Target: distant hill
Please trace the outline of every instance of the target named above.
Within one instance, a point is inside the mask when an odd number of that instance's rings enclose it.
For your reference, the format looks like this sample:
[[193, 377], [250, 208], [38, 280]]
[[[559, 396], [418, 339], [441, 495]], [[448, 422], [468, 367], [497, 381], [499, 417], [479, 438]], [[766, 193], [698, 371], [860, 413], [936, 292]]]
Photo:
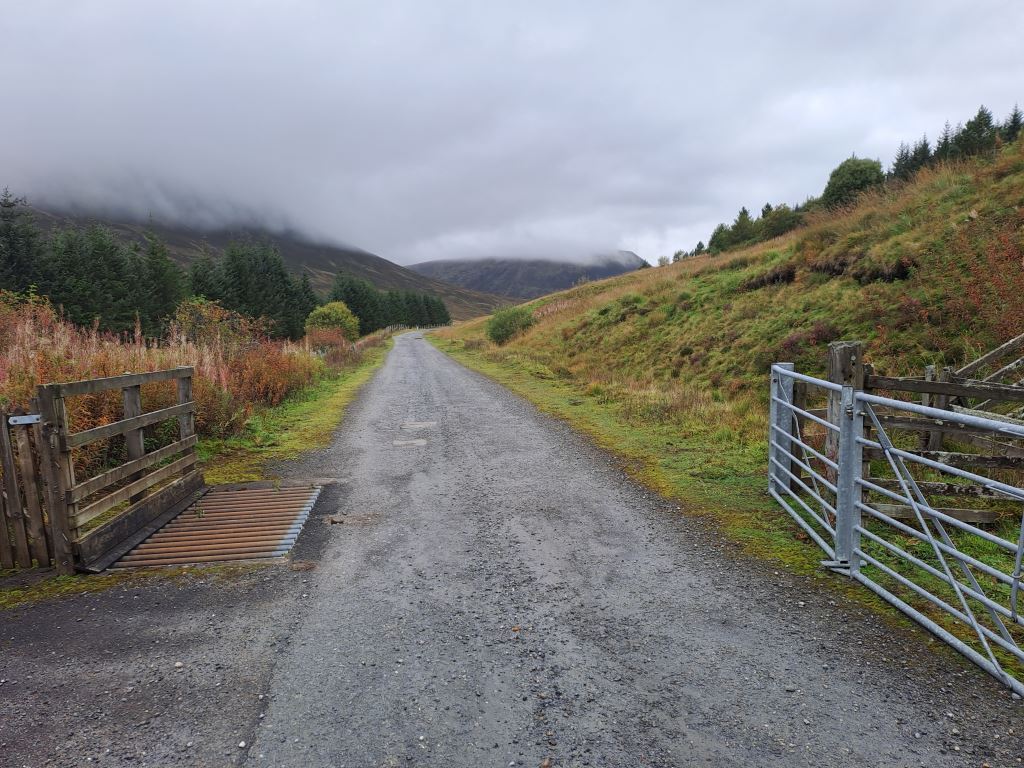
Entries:
[[316, 290], [326, 295], [337, 272], [342, 271], [369, 281], [381, 290], [408, 290], [428, 293], [443, 299], [454, 320], [467, 319], [487, 314], [509, 302], [498, 295], [490, 295], [443, 282], [401, 266], [361, 249], [312, 243], [293, 233], [276, 233], [255, 229], [230, 229], [207, 231], [151, 222], [140, 223], [102, 216], [69, 215], [42, 210], [35, 208], [36, 220], [41, 227], [48, 229], [60, 226], [99, 223], [126, 240], [142, 242], [144, 231], [152, 231], [165, 241], [172, 257], [184, 266], [205, 251], [216, 257], [231, 241], [248, 237], [272, 242], [280, 251], [287, 266], [297, 274], [307, 272]]
[[533, 298], [569, 288], [578, 283], [610, 277], [635, 270], [646, 262], [630, 251], [619, 251], [608, 255], [597, 256], [585, 263], [540, 259], [529, 260], [519, 259], [437, 260], [410, 265], [409, 269], [428, 277], [468, 289], [520, 299]]

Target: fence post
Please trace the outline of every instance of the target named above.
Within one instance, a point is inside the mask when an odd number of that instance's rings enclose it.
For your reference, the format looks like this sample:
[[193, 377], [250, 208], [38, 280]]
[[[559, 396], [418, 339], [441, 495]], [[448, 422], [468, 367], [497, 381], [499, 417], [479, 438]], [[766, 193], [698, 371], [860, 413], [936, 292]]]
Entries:
[[[931, 451], [941, 451], [944, 438], [944, 434], [940, 429], [932, 432], [928, 433], [928, 438], [927, 449]], [[945, 395], [937, 394], [932, 397], [931, 403], [933, 407], [944, 410], [948, 409], [950, 398]], [[952, 369], [949, 367], [944, 367], [939, 373], [937, 379], [940, 382], [949, 382], [952, 378]]]
[[792, 436], [793, 412], [776, 401], [793, 403], [794, 378], [778, 374], [774, 368], [779, 368], [789, 371], [794, 369], [794, 363], [777, 363], [771, 371], [770, 388], [771, 397], [770, 406], [769, 441], [769, 490], [780, 494], [789, 483], [789, 477], [779, 466], [792, 470], [791, 458], [782, 451], [792, 452]]
[[49, 550], [41, 505], [37, 470], [30, 435], [30, 426], [24, 425], [15, 429], [15, 437], [23, 490], [23, 499], [33, 554], [39, 567], [47, 567], [50, 561]]
[[24, 568], [32, 568], [32, 558], [28, 542], [25, 509], [19, 487], [12, 439], [10, 433], [8, 418], [4, 413], [2, 426], [0, 426], [0, 461], [3, 471], [3, 488], [13, 540], [15, 560], [18, 566]]
[[835, 565], [841, 568], [849, 567], [851, 574], [859, 569], [859, 560], [853, 552], [859, 547], [859, 536], [855, 530], [860, 521], [860, 509], [858, 505], [861, 501], [862, 489], [858, 482], [862, 474], [863, 446], [857, 441], [863, 434], [863, 413], [853, 386], [844, 386], [840, 396], [839, 417], [838, 463], [836, 505]]
[[43, 385], [38, 388], [38, 401], [42, 420], [44, 440], [40, 446], [41, 463], [47, 488], [47, 494], [53, 543], [54, 564], [59, 575], [69, 575], [74, 573], [74, 552], [73, 547], [75, 532], [71, 519], [76, 507], [67, 503], [66, 491], [74, 485], [74, 470], [70, 451], [63, 451], [62, 437], [67, 434], [68, 427], [63, 397], [55, 385]]
[[[141, 385], [122, 388], [123, 408], [123, 418], [127, 419], [142, 416]], [[127, 456], [129, 461], [142, 458], [145, 454], [144, 430], [141, 428], [125, 433]], [[129, 498], [129, 503], [134, 503], [144, 496], [144, 491]], [[143, 473], [139, 472], [131, 475], [126, 479], [133, 481], [139, 479]]]
[[[13, 568], [15, 564], [12, 545], [13, 543], [8, 527], [8, 506], [5, 493], [0, 493], [0, 567], [5, 568]], [[0, 408], [0, 418], [5, 426], [7, 423], [7, 413]]]
[[[833, 342], [829, 345], [828, 380], [832, 383], [844, 386], [851, 386], [859, 390], [864, 388], [865, 379], [863, 359], [863, 344], [858, 341]], [[841, 397], [839, 393], [829, 391], [827, 403], [827, 421], [838, 426], [840, 422]], [[835, 461], [839, 450], [839, 436], [832, 430], [827, 430], [825, 438], [825, 454]], [[835, 483], [835, 471], [828, 467], [827, 477]]]

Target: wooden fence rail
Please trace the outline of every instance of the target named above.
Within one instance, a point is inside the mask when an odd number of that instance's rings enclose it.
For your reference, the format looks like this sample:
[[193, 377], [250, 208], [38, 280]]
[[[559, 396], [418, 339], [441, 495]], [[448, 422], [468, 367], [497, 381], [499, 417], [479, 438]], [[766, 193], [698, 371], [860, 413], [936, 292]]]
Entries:
[[[1000, 362], [1024, 349], [1024, 335], [1020, 335], [958, 370], [927, 368], [921, 377], [894, 377], [877, 375], [870, 364], [865, 362], [863, 345], [858, 342], [835, 342], [829, 348], [828, 380], [833, 383], [892, 396], [899, 391], [919, 396], [923, 405], [949, 411], [948, 418], [938, 419], [878, 412], [878, 422], [886, 430], [920, 435], [917, 455], [958, 468], [979, 471], [1024, 471], [1024, 441], [980, 430], [966, 423], [960, 414], [973, 414], [1018, 425], [1024, 422], [1013, 413], [1001, 414], [983, 409], [999, 403], [1024, 403], [1024, 385], [1000, 383], [1024, 368], [1024, 357], [1005, 364]], [[801, 382], [794, 384], [794, 404], [811, 417], [799, 417], [799, 428], [815, 427], [814, 418], [838, 425], [840, 402], [835, 392]], [[1004, 504], [1009, 503], [1005, 497], [979, 488], [967, 488], [955, 484], [920, 481], [921, 489], [941, 497], [970, 497]], [[995, 519], [995, 512], [988, 509], [943, 509], [945, 513], [965, 521], [985, 523]], [[838, 453], [836, 434], [830, 429], [821, 434], [823, 455], [834, 461]], [[865, 448], [864, 478], [871, 477], [870, 462], [884, 457], [878, 449]], [[885, 504], [887, 514], [895, 517], [906, 516], [909, 510]], [[892, 480], [872, 477], [872, 482], [888, 488]], [[827, 407], [809, 407], [808, 402], [815, 397], [819, 403], [824, 398]], [[835, 473], [825, 465], [823, 472], [831, 479]], [[999, 365], [995, 372], [985, 376], [983, 371]], [[871, 433], [871, 426], [865, 426], [865, 437]], [[943, 450], [946, 442], [955, 449]], [[800, 483], [794, 478], [794, 491]]]
[[[188, 500], [202, 487], [202, 478], [196, 467], [192, 368], [183, 368], [40, 386], [33, 404], [36, 414], [26, 416], [4, 413], [0, 434], [0, 489], [0, 568], [54, 565], [59, 573], [101, 569], [144, 536], [152, 522]], [[120, 420], [74, 433], [69, 428], [66, 399], [121, 389], [123, 412]], [[117, 466], [104, 468], [91, 477], [77, 478], [73, 452], [96, 441], [124, 437], [126, 459]], [[142, 406], [141, 386], [162, 381], [176, 381], [176, 405], [146, 412]], [[178, 422], [177, 438], [168, 445], [146, 451], [145, 428], [173, 419]]]

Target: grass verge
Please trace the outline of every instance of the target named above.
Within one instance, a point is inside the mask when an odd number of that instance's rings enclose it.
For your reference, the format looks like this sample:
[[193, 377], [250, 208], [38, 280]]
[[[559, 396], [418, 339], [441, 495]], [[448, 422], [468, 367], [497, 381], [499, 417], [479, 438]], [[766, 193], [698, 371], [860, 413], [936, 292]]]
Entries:
[[[516, 351], [480, 343], [474, 336], [477, 330], [466, 324], [427, 338], [440, 350], [532, 402], [541, 411], [561, 419], [622, 460], [624, 470], [642, 484], [683, 504], [687, 513], [706, 518], [745, 554], [779, 565], [797, 574], [825, 579], [830, 574], [820, 565], [824, 555], [767, 494], [767, 441], [757, 435], [768, 434], [763, 410], [736, 398], [719, 413], [714, 403], [701, 402], [696, 391], [692, 409], [674, 408], [671, 422], [637, 410], [635, 401], [644, 395], [641, 391], [622, 401], [622, 392], [609, 393], [556, 374], [536, 360]], [[916, 626], [913, 621], [852, 580], [828, 577], [828, 587], [874, 610], [885, 622], [904, 627]], [[959, 626], [951, 617], [920, 601], [912, 601], [928, 616], [955, 634]], [[1000, 662], [1012, 673], [1024, 673], [1015, 659], [999, 652]], [[958, 659], [952, 649], [937, 643], [936, 649]], [[935, 588], [926, 576], [917, 572], [914, 578]]]
[[491, 378], [529, 400], [542, 411], [559, 418], [590, 437], [599, 446], [620, 457], [628, 474], [665, 496], [681, 501], [689, 512], [710, 518], [748, 554], [781, 562], [789, 568], [805, 574], [821, 570], [817, 551], [800, 541], [806, 536], [784, 515], [779, 515], [767, 494], [765, 469], [767, 458], [764, 445], [739, 439], [735, 430], [698, 408], [685, 424], [627, 418], [621, 405], [592, 390], [543, 370], [514, 354], [497, 356], [485, 349], [468, 348], [461, 342], [433, 334], [427, 337], [436, 347], [467, 366]]
[[243, 482], [265, 479], [265, 468], [269, 463], [296, 458], [304, 452], [326, 446], [340, 423], [350, 402], [383, 361], [392, 344], [389, 339], [384, 345], [367, 349], [358, 365], [319, 382], [288, 399], [278, 407], [265, 410], [251, 417], [242, 434], [225, 439], [208, 439], [201, 441], [198, 450], [207, 484]]

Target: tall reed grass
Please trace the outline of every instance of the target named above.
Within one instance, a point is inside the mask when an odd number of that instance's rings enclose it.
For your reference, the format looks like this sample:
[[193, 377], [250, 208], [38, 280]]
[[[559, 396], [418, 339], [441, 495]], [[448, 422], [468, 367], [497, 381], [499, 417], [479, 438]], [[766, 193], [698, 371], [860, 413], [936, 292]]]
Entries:
[[[225, 436], [239, 431], [256, 408], [278, 405], [288, 395], [312, 384], [319, 376], [358, 361], [361, 349], [327, 331], [298, 342], [272, 341], [263, 333], [260, 324], [210, 302], [195, 300], [184, 303], [172, 319], [164, 339], [146, 339], [137, 328], [134, 333], [121, 335], [71, 325], [44, 299], [0, 292], [0, 409], [30, 408], [37, 385], [187, 366], [197, 369], [193, 384], [197, 431], [202, 435]], [[117, 391], [71, 398], [66, 403], [71, 430], [79, 431], [121, 419], [122, 399]], [[177, 400], [173, 381], [143, 386], [143, 407], [148, 410], [170, 406]], [[83, 448], [75, 464], [93, 467], [104, 463], [122, 449], [115, 440]], [[174, 422], [147, 431], [147, 439], [159, 444], [173, 438]]]

